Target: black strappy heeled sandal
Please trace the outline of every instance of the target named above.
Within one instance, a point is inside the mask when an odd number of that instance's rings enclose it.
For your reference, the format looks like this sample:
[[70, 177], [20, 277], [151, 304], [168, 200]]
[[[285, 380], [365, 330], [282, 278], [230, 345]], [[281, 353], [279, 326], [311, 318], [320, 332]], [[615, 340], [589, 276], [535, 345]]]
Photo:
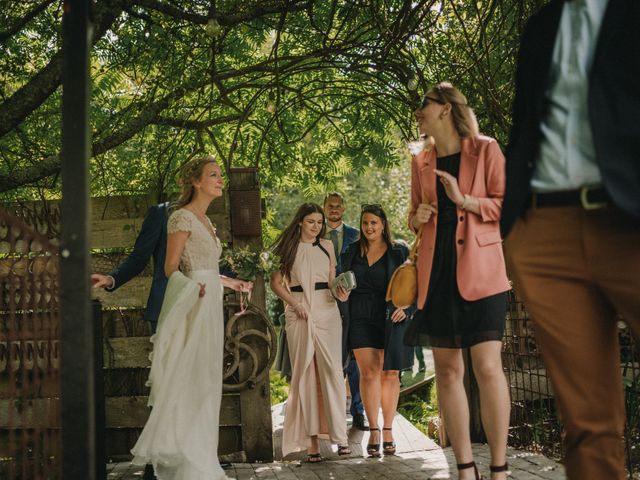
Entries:
[[307, 463], [319, 463], [324, 461], [324, 457], [318, 452], [319, 453], [313, 453], [307, 454], [306, 464]]
[[349, 446], [350, 445], [338, 445], [337, 449], [337, 453], [340, 457], [341, 456], [351, 455], [352, 452]]
[[[380, 445], [379, 440], [377, 444], [368, 443], [366, 448], [367, 450], [367, 454], [368, 454], [370, 458], [379, 458], [381, 457], [380, 450]], [[371, 432], [376, 431], [378, 431], [378, 434], [381, 435], [381, 431], [380, 428], [376, 428], [370, 427], [370, 440], [371, 438]]]
[[475, 461], [473, 461], [468, 463], [462, 464], [457, 464], [457, 467], [458, 471], [467, 469], [472, 468], [474, 469], [476, 480], [483, 480], [478, 471]]
[[505, 472], [508, 471], [508, 464], [506, 461], [505, 464], [500, 466], [496, 466], [490, 465], [490, 472], [495, 473]]
[[[387, 442], [383, 441], [382, 446], [384, 455], [394, 455], [396, 451], [396, 445], [395, 441], [393, 441]], [[384, 427], [383, 430], [390, 431], [392, 431], [392, 428], [388, 428]]]

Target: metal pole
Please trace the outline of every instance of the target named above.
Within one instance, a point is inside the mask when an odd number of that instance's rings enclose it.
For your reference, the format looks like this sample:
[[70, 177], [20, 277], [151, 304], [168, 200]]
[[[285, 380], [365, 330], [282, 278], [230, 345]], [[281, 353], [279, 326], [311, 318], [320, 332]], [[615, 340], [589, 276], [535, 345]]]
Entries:
[[61, 286], [60, 290], [61, 314], [62, 438], [63, 478], [69, 480], [96, 480], [95, 435], [96, 429], [94, 367], [94, 326], [90, 302], [89, 201], [88, 163], [90, 156], [90, 135], [89, 124], [91, 23], [90, 19], [92, 0], [65, 0], [63, 22], [62, 152], [61, 249]]
[[106, 418], [104, 389], [103, 358], [103, 341], [102, 318], [102, 303], [98, 300], [92, 300], [92, 306], [94, 329], [94, 357], [95, 361], [94, 365], [95, 375], [94, 379], [95, 391], [95, 432], [96, 444], [95, 448], [96, 460], [96, 480], [107, 479], [106, 464]]

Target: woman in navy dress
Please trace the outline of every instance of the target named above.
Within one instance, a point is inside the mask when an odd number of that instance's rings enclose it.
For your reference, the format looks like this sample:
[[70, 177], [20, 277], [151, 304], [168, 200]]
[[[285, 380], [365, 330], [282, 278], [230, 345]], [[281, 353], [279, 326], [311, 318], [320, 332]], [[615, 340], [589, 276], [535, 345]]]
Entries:
[[413, 349], [402, 344], [408, 318], [414, 309], [398, 309], [385, 300], [387, 287], [394, 270], [405, 261], [408, 255], [406, 246], [392, 241], [386, 214], [380, 205], [364, 205], [361, 212], [360, 229], [360, 239], [350, 245], [341, 258], [343, 271], [352, 270], [356, 277], [357, 287], [350, 292], [347, 311], [348, 319], [348, 345], [353, 351], [361, 373], [360, 390], [371, 431], [367, 451], [370, 457], [380, 457], [380, 432], [378, 419], [381, 408], [384, 421], [383, 436], [383, 452], [387, 455], [393, 455], [396, 449], [392, 429], [393, 421], [397, 407], [400, 387], [398, 371], [412, 367]]

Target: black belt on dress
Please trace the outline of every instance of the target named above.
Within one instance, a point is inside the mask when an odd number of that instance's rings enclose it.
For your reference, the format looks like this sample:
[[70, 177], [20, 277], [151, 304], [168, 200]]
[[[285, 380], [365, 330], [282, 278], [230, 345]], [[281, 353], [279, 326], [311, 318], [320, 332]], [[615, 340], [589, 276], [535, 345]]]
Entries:
[[601, 187], [598, 186], [594, 187], [583, 187], [579, 189], [544, 193], [532, 193], [531, 206], [535, 208], [580, 206], [586, 210], [591, 210], [601, 208], [610, 205], [611, 199], [607, 192]]
[[[319, 290], [328, 289], [329, 287], [328, 283], [326, 282], [319, 282], [315, 283], [315, 290]], [[303, 289], [301, 285], [298, 285], [290, 287], [291, 292], [303, 292]]]

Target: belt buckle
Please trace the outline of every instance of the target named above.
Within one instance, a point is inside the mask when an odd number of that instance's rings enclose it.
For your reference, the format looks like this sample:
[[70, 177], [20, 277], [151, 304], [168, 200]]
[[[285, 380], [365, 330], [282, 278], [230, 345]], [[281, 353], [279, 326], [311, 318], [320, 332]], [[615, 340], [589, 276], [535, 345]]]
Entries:
[[608, 205], [606, 202], [590, 202], [588, 199], [588, 192], [595, 188], [600, 188], [600, 186], [590, 185], [592, 186], [585, 186], [581, 187], [580, 192], [580, 199], [581, 205], [584, 210], [593, 210], [605, 207]]

